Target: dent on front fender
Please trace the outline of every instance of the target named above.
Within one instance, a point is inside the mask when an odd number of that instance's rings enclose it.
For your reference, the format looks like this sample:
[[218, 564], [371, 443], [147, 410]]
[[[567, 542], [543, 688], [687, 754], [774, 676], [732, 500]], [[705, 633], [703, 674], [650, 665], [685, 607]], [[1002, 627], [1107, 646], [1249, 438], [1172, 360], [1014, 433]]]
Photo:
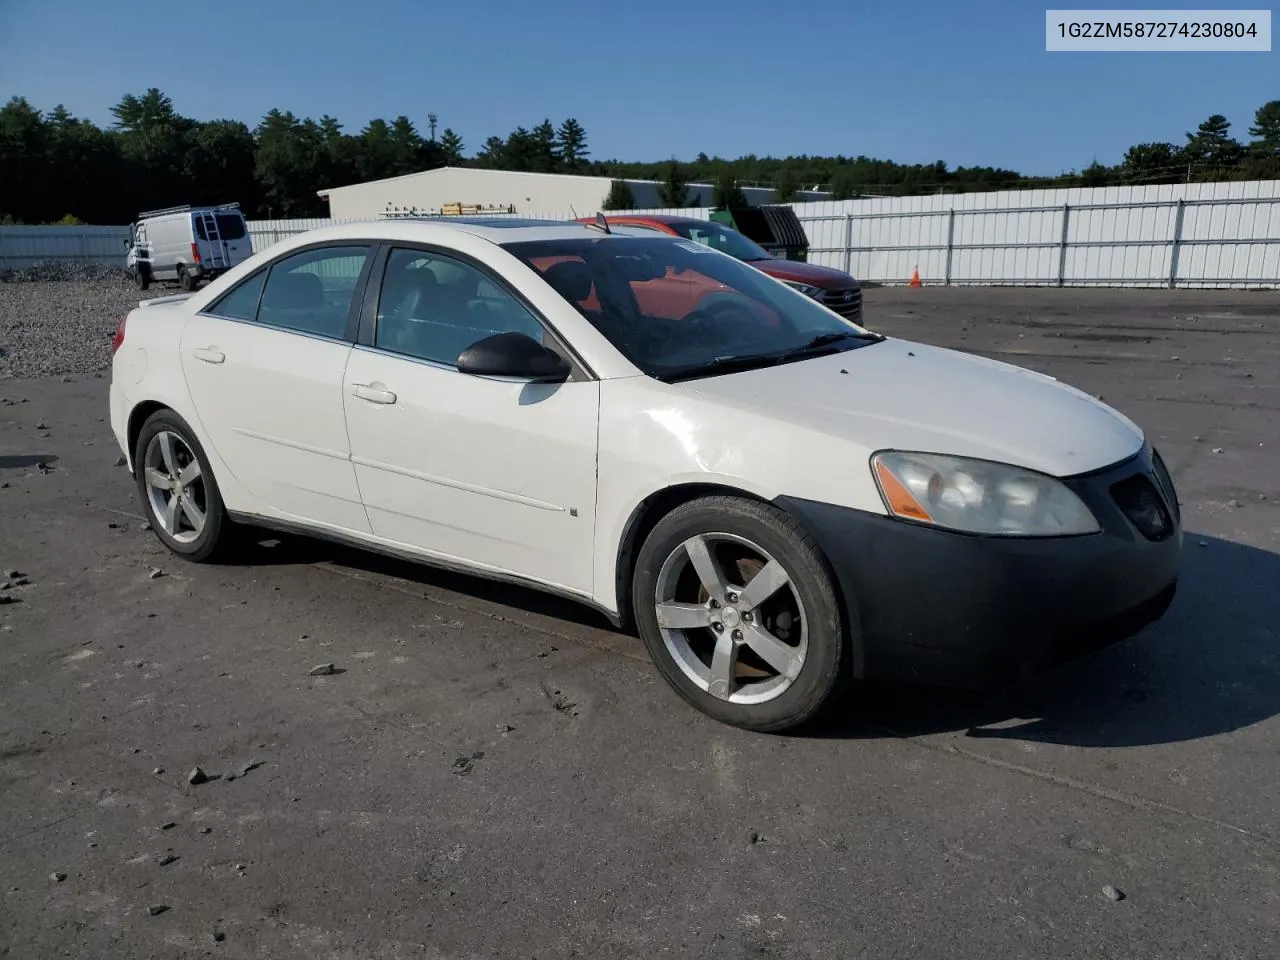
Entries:
[[594, 582], [597, 601], [608, 609], [619, 610], [617, 566], [629, 525], [642, 505], [669, 489], [699, 485], [729, 492], [738, 491], [769, 503], [787, 495], [883, 512], [883, 505], [871, 476], [866, 453], [852, 443], [759, 414], [737, 409], [655, 381], [602, 381]]

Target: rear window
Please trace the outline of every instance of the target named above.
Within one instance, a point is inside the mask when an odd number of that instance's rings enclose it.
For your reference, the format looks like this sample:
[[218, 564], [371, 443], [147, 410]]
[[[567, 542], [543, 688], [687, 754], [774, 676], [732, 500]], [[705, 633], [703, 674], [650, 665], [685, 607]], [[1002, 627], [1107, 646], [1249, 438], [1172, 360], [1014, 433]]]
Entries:
[[246, 234], [245, 223], [242, 217], [229, 214], [218, 214], [216, 218], [218, 230], [224, 240], [236, 240], [244, 238]]
[[[242, 217], [232, 214], [216, 214], [215, 219], [221, 239], [229, 241], [243, 239], [246, 235], [245, 223]], [[193, 217], [195, 232], [199, 240], [207, 240], [211, 239], [207, 234], [203, 217], [197, 215]]]

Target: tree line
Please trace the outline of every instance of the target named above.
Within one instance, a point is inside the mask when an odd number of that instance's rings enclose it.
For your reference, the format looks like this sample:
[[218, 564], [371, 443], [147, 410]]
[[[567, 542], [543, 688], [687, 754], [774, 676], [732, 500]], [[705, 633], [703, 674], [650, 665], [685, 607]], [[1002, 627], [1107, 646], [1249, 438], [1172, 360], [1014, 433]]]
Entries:
[[659, 180], [663, 206], [688, 206], [690, 182], [714, 182], [713, 205], [741, 203], [743, 185], [770, 185], [778, 202], [787, 202], [803, 189], [829, 189], [838, 200], [862, 196], [1242, 179], [1280, 179], [1280, 99], [1257, 109], [1245, 142], [1232, 135], [1227, 117], [1212, 115], [1181, 141], [1132, 145], [1115, 166], [1094, 162], [1082, 170], [1041, 178], [998, 167], [950, 167], [945, 163], [907, 164], [861, 156], [718, 157], [700, 153], [694, 159], [645, 162], [591, 159], [585, 128], [574, 118], [517, 128], [504, 137], [490, 136], [470, 155], [461, 137], [447, 126], [437, 135], [438, 117], [428, 113], [426, 136], [408, 116], [373, 120], [354, 133], [328, 114], [315, 120], [274, 108], [253, 127], [239, 120], [198, 121], [181, 115], [169, 97], [154, 87], [139, 95], [127, 94], [110, 110], [114, 121], [107, 129], [73, 115], [60, 105], [44, 113], [19, 96], [0, 107], [0, 221], [11, 223], [79, 222], [105, 224], [128, 223], [140, 210], [184, 203], [239, 202], [251, 218], [324, 217], [329, 213], [316, 190], [450, 165], [537, 172], [568, 172], [613, 178], [609, 207], [616, 209], [632, 204], [624, 179]]

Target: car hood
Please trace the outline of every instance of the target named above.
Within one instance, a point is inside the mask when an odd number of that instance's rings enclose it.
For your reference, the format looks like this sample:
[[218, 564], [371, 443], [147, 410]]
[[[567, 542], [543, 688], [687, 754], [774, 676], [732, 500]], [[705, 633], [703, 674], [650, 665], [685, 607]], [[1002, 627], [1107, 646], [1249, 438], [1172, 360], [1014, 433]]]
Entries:
[[855, 442], [873, 451], [883, 449], [915, 450], [1004, 462], [1059, 477], [1089, 472], [1119, 462], [1137, 453], [1146, 441], [1140, 428], [1123, 415], [1085, 393], [1039, 373], [966, 353], [892, 339], [835, 354], [751, 371], [681, 382], [678, 386], [746, 413], [768, 416]]
[[826, 289], [842, 289], [859, 285], [858, 281], [849, 274], [836, 269], [809, 263], [776, 258], [768, 260], [746, 262], [771, 276], [795, 282], [811, 284]]

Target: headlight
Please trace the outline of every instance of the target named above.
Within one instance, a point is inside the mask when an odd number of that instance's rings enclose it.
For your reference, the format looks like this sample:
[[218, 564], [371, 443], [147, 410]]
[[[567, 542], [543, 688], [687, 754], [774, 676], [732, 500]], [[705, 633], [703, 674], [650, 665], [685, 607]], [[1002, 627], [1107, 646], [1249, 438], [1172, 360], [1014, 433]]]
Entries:
[[817, 286], [786, 280], [781, 280], [781, 282], [811, 298], [815, 298], [822, 293], [822, 288]]
[[1062, 483], [1045, 475], [1011, 466], [944, 455], [890, 451], [872, 456], [872, 468], [886, 504], [895, 516], [961, 532], [1013, 536], [1047, 536], [1099, 533], [1099, 524], [1086, 505]]

